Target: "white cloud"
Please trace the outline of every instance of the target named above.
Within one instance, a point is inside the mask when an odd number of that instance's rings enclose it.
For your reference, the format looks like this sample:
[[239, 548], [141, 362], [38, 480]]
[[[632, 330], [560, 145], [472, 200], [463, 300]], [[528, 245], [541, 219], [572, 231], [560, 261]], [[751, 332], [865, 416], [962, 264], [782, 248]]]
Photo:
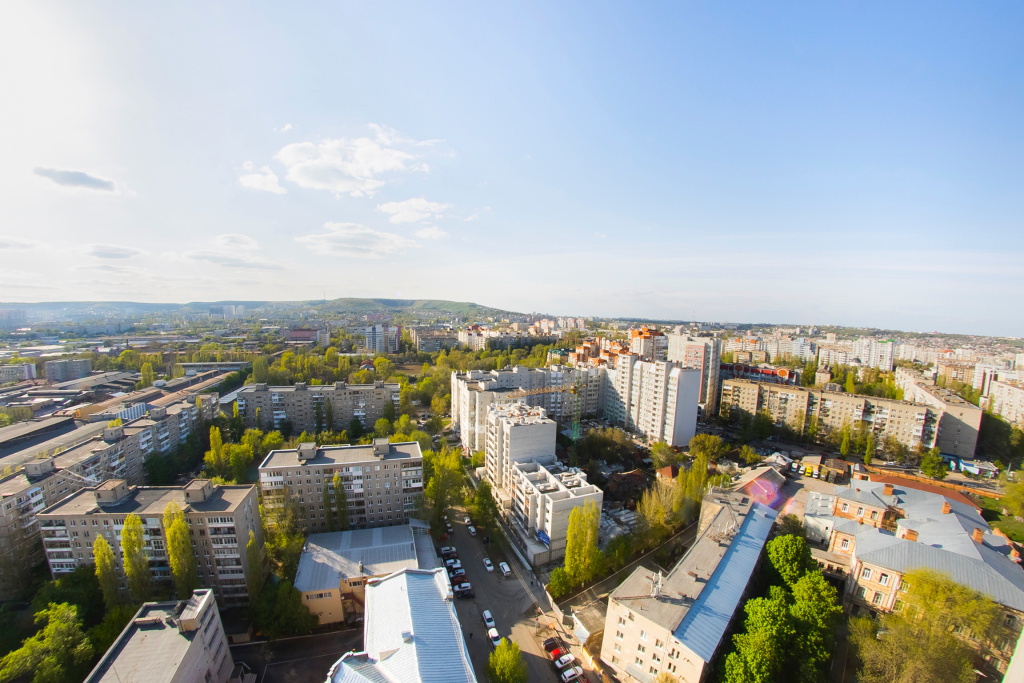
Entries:
[[219, 235], [213, 238], [212, 242], [217, 246], [226, 249], [239, 249], [249, 251], [259, 249], [259, 245], [256, 240], [246, 235], [238, 233], [228, 233]]
[[211, 239], [212, 249], [203, 249], [186, 252], [184, 256], [188, 259], [210, 263], [230, 268], [245, 269], [279, 270], [283, 267], [276, 262], [265, 259], [257, 254], [260, 248], [256, 240], [246, 235], [238, 233], [219, 234]]
[[288, 123], [287, 123], [281, 128], [281, 132], [286, 132], [290, 130], [293, 128], [292, 124]]
[[118, 245], [100, 244], [94, 244], [86, 246], [86, 253], [97, 258], [106, 259], [125, 259], [137, 256], [143, 253], [140, 249]]
[[297, 242], [304, 243], [315, 252], [325, 255], [335, 255], [377, 259], [402, 253], [409, 248], [420, 246], [415, 241], [399, 235], [380, 231], [355, 223], [330, 223], [325, 223], [326, 232], [296, 238]]
[[435, 226], [429, 227], [418, 230], [414, 234], [421, 239], [439, 239], [450, 236], [449, 234]]
[[378, 210], [389, 215], [391, 223], [411, 223], [439, 217], [446, 211], [452, 208], [451, 204], [432, 202], [422, 198], [413, 198], [399, 202], [390, 202], [377, 205]]
[[114, 181], [96, 176], [80, 171], [41, 167], [37, 167], [32, 170], [36, 175], [46, 178], [59, 185], [65, 187], [112, 192], [117, 192], [117, 186]]
[[39, 243], [18, 238], [4, 237], [0, 237], [0, 250], [27, 250], [35, 248]]
[[412, 171], [427, 172], [429, 168], [418, 155], [398, 148], [398, 146], [421, 146], [434, 143], [431, 141], [419, 142], [402, 137], [390, 128], [370, 125], [376, 134], [375, 138], [364, 137], [328, 139], [318, 143], [306, 142], [287, 145], [274, 157], [287, 168], [286, 179], [304, 188], [326, 190], [338, 195], [349, 195], [355, 197], [370, 196], [384, 184], [381, 174]]
[[242, 166], [246, 170], [255, 172], [248, 173], [239, 177], [239, 181], [242, 186], [251, 189], [264, 191], [282, 195], [288, 191], [279, 185], [278, 176], [267, 166], [261, 167], [257, 173], [252, 162], [247, 162]]

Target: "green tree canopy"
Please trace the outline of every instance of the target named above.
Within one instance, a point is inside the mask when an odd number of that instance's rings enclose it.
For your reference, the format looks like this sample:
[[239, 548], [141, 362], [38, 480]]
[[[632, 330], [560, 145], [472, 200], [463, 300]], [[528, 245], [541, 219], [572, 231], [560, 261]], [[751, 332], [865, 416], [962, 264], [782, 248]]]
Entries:
[[199, 585], [197, 565], [192, 546], [190, 527], [183, 512], [176, 503], [172, 502], [166, 506], [163, 517], [163, 521], [166, 539], [167, 550], [178, 599], [183, 600], [188, 598]]
[[944, 479], [949, 473], [949, 469], [941, 457], [938, 448], [933, 448], [922, 457], [920, 467], [922, 472], [927, 476], [937, 479]]
[[97, 534], [93, 545], [93, 549], [96, 575], [103, 593], [104, 602], [108, 611], [118, 606], [121, 602], [118, 593], [118, 586], [119, 582], [116, 558], [110, 545], [103, 536]]
[[31, 674], [33, 683], [69, 683], [83, 679], [87, 673], [94, 653], [92, 647], [83, 630], [82, 623], [74, 606], [66, 603], [52, 603], [36, 614], [36, 622], [43, 626], [39, 632], [25, 640], [21, 648], [9, 653], [0, 660], [0, 681], [9, 681]]
[[487, 675], [491, 683], [527, 683], [528, 669], [517, 644], [506, 638], [502, 638], [499, 645], [490, 653], [487, 670]]
[[773, 575], [778, 577], [787, 586], [791, 587], [807, 572], [818, 567], [811, 555], [810, 550], [804, 538], [792, 535], [786, 535], [775, 538], [767, 543], [767, 551], [769, 562]]
[[149, 599], [151, 587], [151, 574], [149, 566], [149, 558], [144, 545], [144, 530], [140, 518], [133, 513], [127, 516], [122, 530], [121, 543], [124, 570], [127, 578], [129, 590], [135, 602], [140, 603]]

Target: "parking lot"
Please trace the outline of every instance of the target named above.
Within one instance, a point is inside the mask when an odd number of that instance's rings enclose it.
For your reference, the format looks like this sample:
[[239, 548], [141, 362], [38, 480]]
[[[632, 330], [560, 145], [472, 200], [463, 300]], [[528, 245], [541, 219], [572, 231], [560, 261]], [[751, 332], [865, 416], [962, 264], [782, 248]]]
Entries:
[[[512, 578], [503, 578], [497, 567], [498, 561], [505, 558], [490, 553], [478, 534], [475, 538], [468, 533], [461, 510], [452, 510], [454, 535], [443, 544], [456, 546], [467, 580], [471, 583], [475, 598], [456, 600], [456, 608], [470, 656], [479, 681], [487, 680], [486, 673], [488, 659], [492, 649], [488, 641], [481, 614], [485, 610], [490, 610], [500, 636], [507, 637], [519, 645], [529, 670], [528, 681], [557, 681], [555, 670], [537, 640], [539, 612], [534, 599], [546, 606], [546, 597], [534, 578], [510, 558], [508, 562], [513, 571]], [[496, 567], [493, 573], [486, 572], [483, 562], [483, 557], [490, 557]]]

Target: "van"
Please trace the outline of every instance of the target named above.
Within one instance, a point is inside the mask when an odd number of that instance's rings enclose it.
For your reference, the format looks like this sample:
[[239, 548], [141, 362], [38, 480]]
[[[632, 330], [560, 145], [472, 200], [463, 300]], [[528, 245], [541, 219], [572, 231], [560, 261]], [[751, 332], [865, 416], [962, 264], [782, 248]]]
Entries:
[[499, 570], [504, 578], [509, 578], [513, 575], [509, 566], [506, 562], [500, 562], [498, 566]]

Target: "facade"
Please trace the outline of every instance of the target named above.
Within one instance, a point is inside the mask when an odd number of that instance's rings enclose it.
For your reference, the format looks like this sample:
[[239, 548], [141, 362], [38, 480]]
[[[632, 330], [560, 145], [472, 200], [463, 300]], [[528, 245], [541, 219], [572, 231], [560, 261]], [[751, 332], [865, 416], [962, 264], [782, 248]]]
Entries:
[[[270, 452], [258, 468], [264, 505], [273, 506], [288, 504], [296, 505], [300, 522], [306, 533], [322, 532], [328, 529], [327, 516], [333, 509], [334, 491], [333, 478], [336, 473], [341, 475], [346, 494], [349, 524], [356, 529], [399, 525], [407, 523], [423, 490], [423, 459], [418, 442], [390, 443], [384, 438], [367, 445], [317, 447], [315, 443], [302, 443], [295, 449], [278, 450]], [[325, 488], [328, 503], [325, 507]]]
[[879, 341], [872, 339], [861, 339], [854, 343], [854, 357], [860, 360], [861, 364], [888, 372], [892, 372], [894, 359], [894, 341]]
[[702, 415], [705, 419], [718, 415], [719, 373], [721, 361], [722, 343], [720, 339], [709, 337], [695, 337], [688, 335], [668, 334], [667, 360], [679, 363], [681, 367], [701, 370], [698, 403]]
[[965, 400], [952, 392], [937, 386], [930, 380], [907, 368], [897, 368], [895, 375], [896, 386], [904, 391], [904, 399], [913, 402], [928, 405], [940, 413], [938, 433], [935, 444], [941, 452], [969, 459], [973, 458], [975, 450], [983, 412], [981, 408]]
[[117, 559], [121, 588], [126, 588], [121, 557], [120, 536], [127, 516], [132, 513], [141, 519], [145, 532], [145, 545], [153, 578], [158, 581], [171, 581], [171, 576], [162, 517], [168, 505], [174, 502], [182, 510], [191, 528], [200, 585], [213, 590], [219, 601], [228, 604], [248, 603], [246, 546], [252, 530], [262, 556], [263, 540], [256, 486], [215, 485], [208, 480], [194, 480], [183, 486], [151, 487], [129, 486], [124, 479], [110, 479], [99, 485], [81, 489], [37, 514], [49, 568], [54, 578], [74, 571], [79, 564], [93, 564], [93, 543], [100, 534], [108, 541]]
[[186, 601], [148, 602], [143, 604], [125, 629], [86, 678], [84, 683], [123, 683], [127, 681], [145, 681], [149, 683], [228, 683], [234, 665], [213, 592], [208, 589], [199, 589]]
[[688, 683], [698, 683], [707, 679], [711, 669], [709, 665], [718, 654], [735, 613], [740, 607], [776, 517], [776, 512], [739, 492], [716, 492], [713, 498], [705, 498], [697, 537], [692, 546], [665, 576], [641, 565], [610, 594], [600, 659], [624, 682], [648, 683], [662, 672]]
[[365, 339], [365, 347], [367, 351], [376, 354], [391, 354], [399, 352], [400, 345], [402, 338], [402, 326], [374, 325], [360, 330]]
[[647, 326], [643, 326], [639, 329], [629, 329], [629, 351], [643, 361], [649, 362], [662, 361], [666, 360], [669, 343], [667, 336], [662, 332]]
[[293, 386], [271, 386], [260, 384], [247, 385], [238, 390], [236, 399], [240, 416], [244, 418], [246, 428], [280, 429], [285, 422], [290, 423], [294, 432], [315, 433], [329, 429], [336, 431], [347, 430], [353, 419], [358, 419], [365, 430], [371, 431], [376, 421], [384, 416], [386, 407], [390, 402], [397, 415], [400, 401], [400, 384], [377, 382], [373, 384], [357, 385], [338, 382], [332, 385], [309, 386], [304, 383], [297, 383]]
[[640, 361], [634, 356], [619, 356], [616, 370], [603, 370], [608, 378], [605, 387], [603, 416], [611, 423], [631, 431], [638, 431], [652, 441], [663, 441], [675, 447], [687, 445], [696, 432], [696, 426], [701, 377], [700, 370], [680, 368], [677, 363], [664, 361], [648, 362]]
[[489, 405], [486, 418], [485, 465], [487, 477], [491, 482], [497, 495], [507, 509], [513, 488], [512, 481], [514, 463], [554, 455], [557, 427], [556, 423], [547, 417], [544, 408], [531, 407], [522, 402]]
[[1024, 385], [1018, 382], [1002, 381], [991, 381], [989, 392], [985, 405], [988, 410], [995, 414], [1020, 427], [1024, 428]]
[[454, 603], [454, 598], [445, 569], [429, 570], [406, 569], [367, 582], [364, 628], [363, 652], [348, 652], [329, 669], [327, 683], [380, 683], [384, 681], [406, 681], [420, 683], [477, 683]]
[[21, 363], [17, 364], [12, 364], [0, 365], [0, 383], [18, 382], [36, 378], [36, 366], [31, 363]]
[[[113, 478], [125, 479], [131, 484], [145, 483], [145, 462], [152, 457], [163, 457], [175, 449], [199, 426], [201, 417], [194, 401], [183, 401], [166, 407], [150, 409], [149, 415], [116, 427], [107, 427], [101, 434], [53, 455], [28, 461], [21, 470], [0, 479], [0, 596], [7, 597], [18, 592], [24, 571], [44, 560], [37, 513], [86, 486], [96, 485]], [[217, 399], [214, 395], [202, 395], [205, 418], [210, 419]]]
[[545, 458], [538, 458], [525, 462], [517, 462], [512, 465], [512, 489], [510, 519], [525, 548], [530, 565], [536, 566], [564, 558], [567, 541], [567, 533], [570, 513], [574, 508], [593, 502], [600, 512], [603, 501], [603, 492], [596, 486], [588, 484], [586, 474], [577, 468], [566, 468], [552, 455]]
[[318, 618], [320, 625], [350, 621], [364, 613], [366, 582], [406, 569], [418, 569], [431, 570], [440, 565], [430, 535], [429, 523], [412, 518], [408, 524], [395, 526], [312, 534], [307, 539], [300, 559], [294, 584], [307, 608]]
[[454, 330], [409, 327], [411, 328], [407, 328], [416, 351], [432, 353], [445, 349], [457, 348], [459, 344], [458, 335]]
[[318, 328], [292, 328], [284, 331], [285, 342], [294, 343], [322, 344], [326, 345], [330, 343], [330, 330]]
[[91, 359], [80, 359], [78, 360], [61, 360], [45, 361], [44, 368], [47, 382], [51, 384], [59, 383], [87, 377], [91, 372]]
[[941, 359], [936, 364], [937, 376], [945, 378], [948, 381], [955, 381], [974, 386], [975, 372], [977, 363], [969, 361], [964, 361], [952, 359]]

